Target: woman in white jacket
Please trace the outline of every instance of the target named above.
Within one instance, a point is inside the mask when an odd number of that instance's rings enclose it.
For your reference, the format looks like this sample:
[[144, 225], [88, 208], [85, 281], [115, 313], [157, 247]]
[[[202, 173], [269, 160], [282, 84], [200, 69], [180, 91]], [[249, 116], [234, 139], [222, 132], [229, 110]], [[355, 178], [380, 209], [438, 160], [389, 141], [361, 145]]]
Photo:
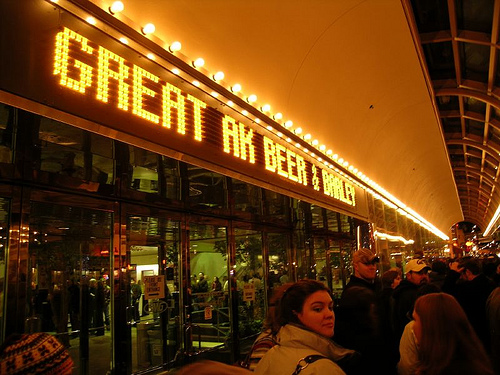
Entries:
[[[339, 375], [345, 373], [336, 362], [340, 361], [352, 356], [355, 352], [351, 350], [345, 349], [331, 341], [334, 333], [335, 317], [333, 310], [333, 302], [330, 291], [323, 283], [313, 280], [301, 280], [290, 285], [276, 303], [273, 316], [273, 323], [281, 327], [276, 337], [277, 345], [271, 348], [260, 361], [255, 370], [256, 374], [290, 375], [294, 374], [309, 375], [320, 374]], [[311, 359], [308, 364], [308, 357]]]

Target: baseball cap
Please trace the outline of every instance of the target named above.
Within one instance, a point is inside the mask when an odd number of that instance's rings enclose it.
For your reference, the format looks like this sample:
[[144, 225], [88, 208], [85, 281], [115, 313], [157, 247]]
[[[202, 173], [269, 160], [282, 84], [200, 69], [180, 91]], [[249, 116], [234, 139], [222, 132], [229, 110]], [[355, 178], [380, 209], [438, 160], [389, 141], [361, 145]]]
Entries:
[[426, 263], [423, 259], [412, 259], [407, 263], [405, 267], [405, 271], [406, 273], [413, 272], [419, 272], [426, 268], [429, 270], [431, 269]]
[[379, 262], [379, 258], [371, 250], [364, 248], [360, 248], [360, 249], [354, 252], [352, 257], [353, 263], [357, 263], [360, 262], [366, 264], [370, 264], [377, 263]]

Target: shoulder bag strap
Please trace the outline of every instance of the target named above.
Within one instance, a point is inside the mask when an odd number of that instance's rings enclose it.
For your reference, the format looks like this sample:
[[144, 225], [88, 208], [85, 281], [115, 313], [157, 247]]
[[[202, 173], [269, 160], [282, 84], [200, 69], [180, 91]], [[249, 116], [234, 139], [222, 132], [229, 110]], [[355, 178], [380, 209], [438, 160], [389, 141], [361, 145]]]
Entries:
[[291, 375], [297, 375], [310, 364], [320, 359], [329, 359], [329, 358], [322, 355], [310, 355], [301, 359], [300, 359], [293, 374]]

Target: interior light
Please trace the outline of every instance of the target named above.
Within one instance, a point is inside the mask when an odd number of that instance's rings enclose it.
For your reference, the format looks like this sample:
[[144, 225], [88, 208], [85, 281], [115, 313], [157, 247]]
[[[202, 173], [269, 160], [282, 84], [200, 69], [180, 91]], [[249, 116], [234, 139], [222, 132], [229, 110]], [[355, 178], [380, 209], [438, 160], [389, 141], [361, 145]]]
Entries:
[[203, 58], [197, 58], [197, 59], [192, 62], [192, 63], [195, 68], [199, 68], [204, 66], [205, 62]]
[[109, 12], [114, 15], [115, 14], [123, 11], [124, 9], [124, 4], [121, 2], [123, 1], [114, 1], [110, 7], [109, 8]]
[[252, 95], [248, 96], [247, 101], [249, 103], [253, 103], [257, 101], [257, 96], [254, 94], [250, 94]]
[[223, 72], [221, 71], [216, 72], [213, 76], [213, 78], [216, 82], [217, 81], [223, 80], [225, 76]]
[[236, 84], [231, 87], [231, 91], [235, 93], [240, 92], [242, 88], [240, 84], [236, 83], [238, 84]]
[[270, 111], [271, 107], [269, 104], [264, 104], [261, 108], [261, 109], [263, 112], [267, 112]]
[[281, 120], [283, 116], [282, 113], [279, 112], [277, 113], [273, 116], [275, 120]]
[[182, 46], [180, 42], [178, 41], [174, 41], [168, 48], [171, 53], [177, 52], [177, 51], [181, 50]]

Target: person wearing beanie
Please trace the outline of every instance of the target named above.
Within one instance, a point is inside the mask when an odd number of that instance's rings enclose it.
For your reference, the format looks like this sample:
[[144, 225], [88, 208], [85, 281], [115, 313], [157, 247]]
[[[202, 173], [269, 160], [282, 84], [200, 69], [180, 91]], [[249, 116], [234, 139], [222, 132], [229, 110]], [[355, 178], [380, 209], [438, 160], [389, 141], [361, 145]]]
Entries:
[[14, 334], [8, 337], [0, 349], [0, 374], [5, 375], [39, 374], [68, 375], [72, 373], [73, 361], [64, 346], [53, 336], [49, 334], [41, 332], [32, 334]]

